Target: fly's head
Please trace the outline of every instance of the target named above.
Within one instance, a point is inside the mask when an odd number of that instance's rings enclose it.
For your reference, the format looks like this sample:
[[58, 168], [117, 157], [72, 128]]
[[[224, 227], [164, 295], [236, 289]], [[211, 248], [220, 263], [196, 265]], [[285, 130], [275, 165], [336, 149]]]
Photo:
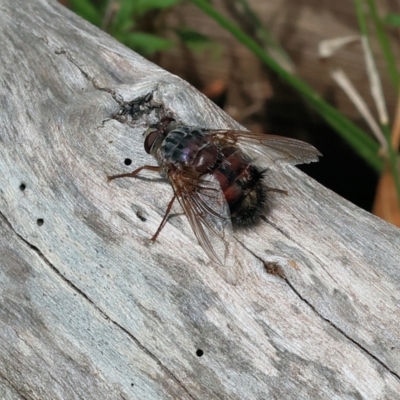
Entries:
[[152, 125], [143, 133], [144, 138], [144, 148], [147, 153], [153, 156], [156, 156], [156, 152], [160, 147], [167, 133], [174, 129], [176, 123], [174, 119], [168, 117], [163, 119], [160, 123]]

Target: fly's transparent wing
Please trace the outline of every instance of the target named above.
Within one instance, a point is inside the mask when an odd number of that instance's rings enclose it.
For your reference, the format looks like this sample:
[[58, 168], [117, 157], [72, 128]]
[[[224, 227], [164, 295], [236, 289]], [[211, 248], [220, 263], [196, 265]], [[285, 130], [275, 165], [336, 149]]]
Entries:
[[266, 168], [272, 167], [277, 164], [294, 164], [308, 163], [318, 161], [318, 157], [322, 155], [315, 147], [302, 141], [285, 137], [275, 135], [259, 134], [245, 131], [233, 130], [206, 130], [210, 136], [212, 141], [222, 146], [231, 145], [239, 147], [243, 151], [252, 156], [256, 156], [256, 163]]
[[232, 226], [229, 207], [219, 183], [211, 174], [204, 175], [198, 180], [193, 180], [183, 176], [179, 173], [171, 171], [169, 175], [169, 179], [198, 241], [220, 275], [231, 284], [236, 284], [240, 276], [240, 271], [239, 264], [236, 259], [234, 248]]

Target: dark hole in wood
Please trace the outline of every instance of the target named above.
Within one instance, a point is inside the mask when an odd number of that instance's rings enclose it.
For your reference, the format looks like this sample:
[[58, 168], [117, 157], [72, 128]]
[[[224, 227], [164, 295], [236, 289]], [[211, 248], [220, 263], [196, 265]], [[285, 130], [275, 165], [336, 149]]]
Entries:
[[124, 164], [128, 166], [132, 164], [132, 160], [128, 158], [127, 157], [124, 161]]
[[44, 220], [40, 218], [38, 219], [37, 220], [37, 224], [38, 226], [42, 226], [44, 224]]
[[203, 350], [199, 349], [196, 351], [196, 355], [199, 357], [202, 357], [204, 353]]
[[23, 183], [21, 183], [19, 187], [20, 190], [23, 191], [26, 189], [26, 185]]
[[143, 214], [141, 211], [137, 211], [136, 214], [139, 219], [143, 222], [145, 222], [147, 219]]
[[283, 269], [279, 264], [271, 262], [264, 263], [267, 273], [281, 277], [282, 279], [286, 279], [286, 277], [285, 273]]

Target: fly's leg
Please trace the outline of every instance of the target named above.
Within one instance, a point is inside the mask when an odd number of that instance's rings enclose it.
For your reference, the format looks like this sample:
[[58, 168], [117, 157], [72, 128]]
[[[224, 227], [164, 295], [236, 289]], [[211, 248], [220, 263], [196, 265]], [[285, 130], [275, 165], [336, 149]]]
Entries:
[[280, 193], [286, 195], [288, 195], [288, 191], [281, 189], [266, 187], [266, 189], [267, 191]]
[[148, 170], [156, 172], [160, 172], [161, 171], [161, 167], [159, 166], [152, 166], [146, 165], [137, 169], [130, 173], [118, 174], [120, 175], [107, 176], [108, 181], [110, 181], [117, 178], [130, 177], [136, 177], [137, 174], [143, 170]]
[[162, 229], [165, 225], [169, 217], [170, 212], [173, 204], [176, 198], [176, 197], [175, 193], [174, 195], [170, 201], [162, 221], [161, 222], [156, 232], [152, 237], [150, 241], [155, 242], [158, 236]]
[[[156, 172], [160, 172], [162, 167], [158, 166], [152, 166], [146, 165], [137, 169], [130, 173], [118, 174], [120, 175], [107, 176], [108, 181], [110, 181], [114, 179], [126, 177], [134, 177], [138, 174], [143, 170], [148, 170]], [[162, 229], [165, 225], [169, 217], [170, 211], [171, 213], [172, 206], [176, 198], [176, 195], [174, 195], [169, 203], [165, 214], [155, 234], [152, 236], [151, 241], [154, 243]]]

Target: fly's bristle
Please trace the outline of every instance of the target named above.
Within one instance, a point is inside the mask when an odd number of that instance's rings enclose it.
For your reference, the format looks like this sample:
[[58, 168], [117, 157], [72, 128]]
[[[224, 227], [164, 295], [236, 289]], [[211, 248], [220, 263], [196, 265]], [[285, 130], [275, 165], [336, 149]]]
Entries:
[[232, 221], [235, 225], [242, 226], [246, 227], [254, 224], [258, 222], [262, 213], [267, 212], [267, 208], [268, 203], [267, 198], [267, 191], [265, 188], [261, 179], [258, 180], [253, 187], [241, 201], [240, 203], [231, 214]]
[[267, 212], [268, 204], [267, 190], [263, 181], [265, 171], [261, 171], [256, 167], [252, 165], [247, 165], [245, 169], [243, 169], [235, 181], [235, 185], [240, 188], [240, 195], [229, 203], [232, 221], [235, 225], [244, 227], [252, 225], [258, 222], [262, 213]]

